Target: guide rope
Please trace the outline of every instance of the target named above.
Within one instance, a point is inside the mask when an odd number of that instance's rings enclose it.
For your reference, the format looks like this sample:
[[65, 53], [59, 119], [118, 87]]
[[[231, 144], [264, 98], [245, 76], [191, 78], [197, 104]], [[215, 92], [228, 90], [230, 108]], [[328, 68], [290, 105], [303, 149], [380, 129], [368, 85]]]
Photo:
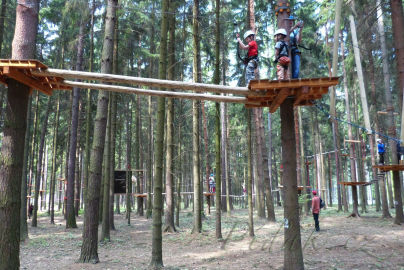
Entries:
[[335, 117], [329, 114], [327, 110], [324, 109], [324, 104], [321, 104], [317, 102], [313, 102], [316, 108], [320, 111], [324, 113], [327, 117], [329, 119], [331, 118], [336, 120], [342, 123], [350, 125], [361, 130], [365, 132], [369, 132], [372, 134], [376, 134], [380, 137], [382, 137], [388, 140], [392, 140], [397, 143], [401, 143], [401, 140], [382, 133], [374, 130], [373, 129], [369, 130], [365, 127], [362, 126], [358, 124], [347, 121], [335, 116]]

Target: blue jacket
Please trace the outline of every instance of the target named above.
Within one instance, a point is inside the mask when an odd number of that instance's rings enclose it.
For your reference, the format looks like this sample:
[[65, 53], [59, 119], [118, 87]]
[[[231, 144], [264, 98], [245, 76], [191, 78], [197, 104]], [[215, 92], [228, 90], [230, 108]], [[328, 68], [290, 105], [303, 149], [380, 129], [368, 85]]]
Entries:
[[385, 145], [382, 143], [378, 143], [378, 153], [384, 153], [385, 151]]

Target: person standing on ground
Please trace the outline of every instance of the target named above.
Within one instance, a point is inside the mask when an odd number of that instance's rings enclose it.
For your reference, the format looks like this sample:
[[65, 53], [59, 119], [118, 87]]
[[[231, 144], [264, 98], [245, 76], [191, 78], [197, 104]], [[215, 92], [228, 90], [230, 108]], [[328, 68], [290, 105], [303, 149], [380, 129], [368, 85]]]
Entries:
[[313, 216], [315, 223], [315, 227], [316, 231], [319, 231], [320, 229], [319, 222], [320, 204], [320, 199], [317, 195], [316, 189], [312, 191], [313, 196], [312, 201], [312, 210]]
[[292, 79], [295, 78], [299, 78], [300, 68], [301, 53], [298, 47], [298, 45], [301, 41], [302, 37], [302, 30], [304, 25], [305, 24], [301, 21], [294, 25], [295, 21], [295, 20], [294, 16], [289, 16], [288, 20], [291, 26], [289, 36], [289, 42], [291, 50], [291, 64], [292, 68], [291, 73]]
[[385, 149], [385, 145], [381, 139], [378, 139], [377, 142], [378, 142], [378, 146], [379, 160], [379, 164], [385, 165], [384, 164], [384, 159]]
[[238, 43], [240, 48], [244, 50], [248, 50], [247, 56], [245, 60], [244, 59], [244, 63], [246, 66], [246, 70], [245, 79], [247, 87], [251, 79], [257, 79], [258, 69], [258, 46], [255, 40], [255, 32], [251, 30], [247, 30], [244, 35], [244, 39], [247, 43], [247, 45], [246, 46], [240, 38], [240, 37], [238, 33], [236, 34]]
[[278, 65], [276, 66], [277, 70], [277, 76], [278, 80], [286, 80], [290, 79], [289, 77], [288, 70], [288, 66], [290, 62], [288, 45], [286, 41], [284, 40], [287, 36], [287, 33], [285, 29], [281, 28], [276, 31], [274, 35], [276, 41], [275, 48], [275, 60], [274, 62]]

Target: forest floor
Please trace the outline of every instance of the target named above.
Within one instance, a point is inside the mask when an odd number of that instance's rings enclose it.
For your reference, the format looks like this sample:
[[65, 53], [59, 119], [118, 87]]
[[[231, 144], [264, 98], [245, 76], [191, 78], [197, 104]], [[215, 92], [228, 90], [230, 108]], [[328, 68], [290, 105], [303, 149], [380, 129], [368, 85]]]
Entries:
[[[222, 228], [224, 241], [218, 242], [215, 238], [215, 217], [214, 212], [203, 220], [203, 233], [198, 235], [191, 234], [192, 226], [192, 213], [186, 210], [181, 213], [180, 226], [177, 233], [163, 233], [163, 261], [166, 269], [283, 269], [283, 209], [277, 206], [276, 211], [277, 223], [269, 223], [265, 220], [255, 217], [255, 238], [248, 237], [248, 213], [246, 209], [233, 210], [231, 217], [223, 213]], [[381, 213], [371, 210], [360, 218], [347, 218], [348, 213], [337, 213], [336, 208], [329, 208], [320, 214], [320, 232], [315, 232], [312, 216], [304, 216], [301, 222], [301, 230], [305, 269], [404, 269], [404, 226], [393, 225], [393, 219], [380, 219]], [[76, 263], [80, 253], [83, 222], [82, 216], [77, 218], [78, 229], [65, 229], [65, 224], [61, 215], [56, 216], [55, 225], [49, 224], [49, 218], [44, 212], [39, 219], [37, 228], [29, 228], [29, 240], [21, 244], [21, 269], [67, 269], [71, 270], [86, 269], [147, 269], [151, 256], [151, 220], [132, 214], [131, 225], [127, 225], [124, 214], [115, 215], [115, 231], [111, 231], [111, 242], [99, 244], [99, 252], [100, 264], [86, 264]]]

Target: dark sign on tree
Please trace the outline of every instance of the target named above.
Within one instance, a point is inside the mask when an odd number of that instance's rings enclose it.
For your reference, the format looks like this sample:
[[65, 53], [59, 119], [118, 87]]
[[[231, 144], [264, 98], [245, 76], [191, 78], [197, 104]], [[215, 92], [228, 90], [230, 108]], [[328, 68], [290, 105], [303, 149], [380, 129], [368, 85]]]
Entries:
[[114, 193], [117, 194], [125, 194], [126, 192], [126, 174], [127, 172], [123, 170], [115, 170], [114, 173]]

